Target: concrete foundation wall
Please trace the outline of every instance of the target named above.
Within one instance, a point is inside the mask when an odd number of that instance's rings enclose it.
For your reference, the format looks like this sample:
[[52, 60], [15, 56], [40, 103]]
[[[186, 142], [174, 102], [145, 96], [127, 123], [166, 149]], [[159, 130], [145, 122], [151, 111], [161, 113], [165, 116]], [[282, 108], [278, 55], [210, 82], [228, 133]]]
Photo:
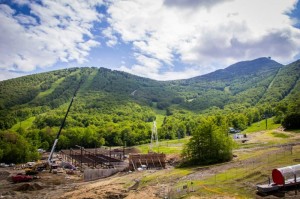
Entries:
[[111, 176], [112, 175], [124, 170], [124, 167], [120, 168], [104, 169], [85, 169], [84, 172], [84, 181], [90, 181], [99, 179]]

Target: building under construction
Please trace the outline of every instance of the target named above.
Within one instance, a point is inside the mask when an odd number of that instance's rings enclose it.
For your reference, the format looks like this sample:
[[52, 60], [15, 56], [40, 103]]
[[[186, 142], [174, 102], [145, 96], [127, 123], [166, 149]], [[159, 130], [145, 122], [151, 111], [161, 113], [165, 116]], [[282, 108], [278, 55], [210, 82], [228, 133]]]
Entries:
[[117, 149], [112, 150], [108, 150], [104, 148], [90, 148], [86, 149], [82, 147], [78, 147], [81, 149], [75, 149], [63, 150], [62, 149], [60, 153], [63, 159], [69, 162], [73, 165], [80, 166], [81, 168], [86, 167], [95, 167], [93, 168], [99, 167], [104, 168], [102, 167], [108, 168], [117, 167], [115, 166], [123, 165], [123, 162], [125, 154], [125, 150]]
[[132, 170], [136, 170], [139, 168], [147, 167], [146, 168], [148, 169], [155, 168], [165, 168], [166, 166], [166, 155], [162, 153], [150, 153], [146, 154], [129, 154], [129, 169]]

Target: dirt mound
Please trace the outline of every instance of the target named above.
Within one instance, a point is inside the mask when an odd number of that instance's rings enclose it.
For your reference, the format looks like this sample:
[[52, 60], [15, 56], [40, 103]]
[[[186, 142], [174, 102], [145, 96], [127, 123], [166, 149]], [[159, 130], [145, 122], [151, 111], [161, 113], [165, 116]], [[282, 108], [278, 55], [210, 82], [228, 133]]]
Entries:
[[106, 192], [106, 195], [103, 197], [106, 199], [119, 199], [127, 197], [128, 194], [122, 193], [110, 192]]
[[8, 171], [0, 171], [0, 180], [3, 180], [7, 178], [10, 174]]
[[43, 189], [43, 187], [37, 183], [32, 183], [34, 184], [25, 183], [27, 184], [23, 184], [16, 188], [15, 191], [34, 191]]
[[181, 161], [183, 159], [179, 156], [181, 155], [175, 154], [168, 154], [166, 160], [169, 165], [174, 166], [178, 165]]

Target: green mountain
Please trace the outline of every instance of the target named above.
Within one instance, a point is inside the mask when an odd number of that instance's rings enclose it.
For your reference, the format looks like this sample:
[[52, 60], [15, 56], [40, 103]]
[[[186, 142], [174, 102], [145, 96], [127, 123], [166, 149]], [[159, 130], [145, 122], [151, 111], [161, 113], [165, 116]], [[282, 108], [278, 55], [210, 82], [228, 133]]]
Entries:
[[[299, 61], [286, 66], [284, 66], [268, 58], [261, 58], [250, 61], [239, 62], [228, 67], [205, 75], [183, 80], [170, 81], [162, 82], [140, 77], [123, 72], [117, 71], [113, 71], [103, 68], [73, 68], [27, 76], [0, 82], [0, 115], [5, 118], [20, 117], [24, 119], [29, 115], [42, 113], [46, 111], [55, 109], [69, 102], [80, 81], [82, 81], [78, 93], [77, 99], [83, 104], [82, 109], [92, 109], [96, 108], [103, 112], [110, 113], [112, 109], [128, 103], [134, 103], [149, 108], [165, 109], [174, 106], [194, 111], [199, 111], [214, 107], [223, 108], [228, 105], [241, 104], [248, 106], [254, 106], [258, 104], [277, 102], [282, 100], [295, 89], [294, 93], [297, 95], [297, 83], [299, 79]], [[2, 121], [0, 128], [5, 129], [10, 128], [12, 124], [6, 124]], [[292, 94], [288, 97], [292, 99]]]
[[282, 65], [274, 61], [267, 58], [261, 58], [250, 61], [240, 62], [232, 65], [225, 69], [218, 70], [212, 73], [205, 75], [185, 80], [174, 82], [174, 90], [175, 90], [186, 98], [188, 102], [184, 105], [191, 110], [203, 110], [213, 106], [224, 108], [225, 105], [234, 104], [244, 104], [247, 106], [252, 106], [258, 103], [266, 91], [280, 69]]
[[193, 129], [197, 124], [199, 115], [222, 115], [227, 117], [228, 125], [241, 129], [245, 128], [253, 122], [260, 120], [266, 115], [271, 116], [276, 116], [278, 122], [282, 122], [287, 114], [300, 111], [300, 80], [300, 60], [285, 66], [267, 58], [260, 58], [250, 61], [239, 62], [223, 69], [205, 75], [183, 80], [169, 81], [157, 81], [140, 77], [123, 72], [100, 68], [72, 68], [21, 77], [0, 82], [0, 129], [5, 130], [9, 129], [28, 139], [32, 146], [48, 149], [53, 142], [54, 138], [76, 89], [79, 88], [75, 98], [61, 136], [58, 148], [64, 148], [71, 147], [77, 144], [88, 147], [105, 144], [110, 145], [122, 145], [126, 141], [127, 145], [139, 144], [149, 142], [151, 131], [152, 121], [157, 120], [160, 139], [172, 139], [193, 133]]

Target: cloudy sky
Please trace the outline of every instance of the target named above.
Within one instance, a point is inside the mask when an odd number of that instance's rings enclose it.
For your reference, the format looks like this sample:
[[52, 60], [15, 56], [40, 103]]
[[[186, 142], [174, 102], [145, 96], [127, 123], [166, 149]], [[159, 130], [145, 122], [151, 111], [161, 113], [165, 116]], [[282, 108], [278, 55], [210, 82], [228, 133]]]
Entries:
[[0, 0], [0, 80], [7, 79], [23, 75], [70, 67], [87, 66], [104, 67], [116, 70], [120, 70], [141, 76], [159, 80], [182, 79], [204, 74], [240, 61], [254, 59], [260, 57], [272, 57], [272, 59], [284, 64], [288, 64], [300, 58], [300, 2], [294, 0], [132, 0]]

